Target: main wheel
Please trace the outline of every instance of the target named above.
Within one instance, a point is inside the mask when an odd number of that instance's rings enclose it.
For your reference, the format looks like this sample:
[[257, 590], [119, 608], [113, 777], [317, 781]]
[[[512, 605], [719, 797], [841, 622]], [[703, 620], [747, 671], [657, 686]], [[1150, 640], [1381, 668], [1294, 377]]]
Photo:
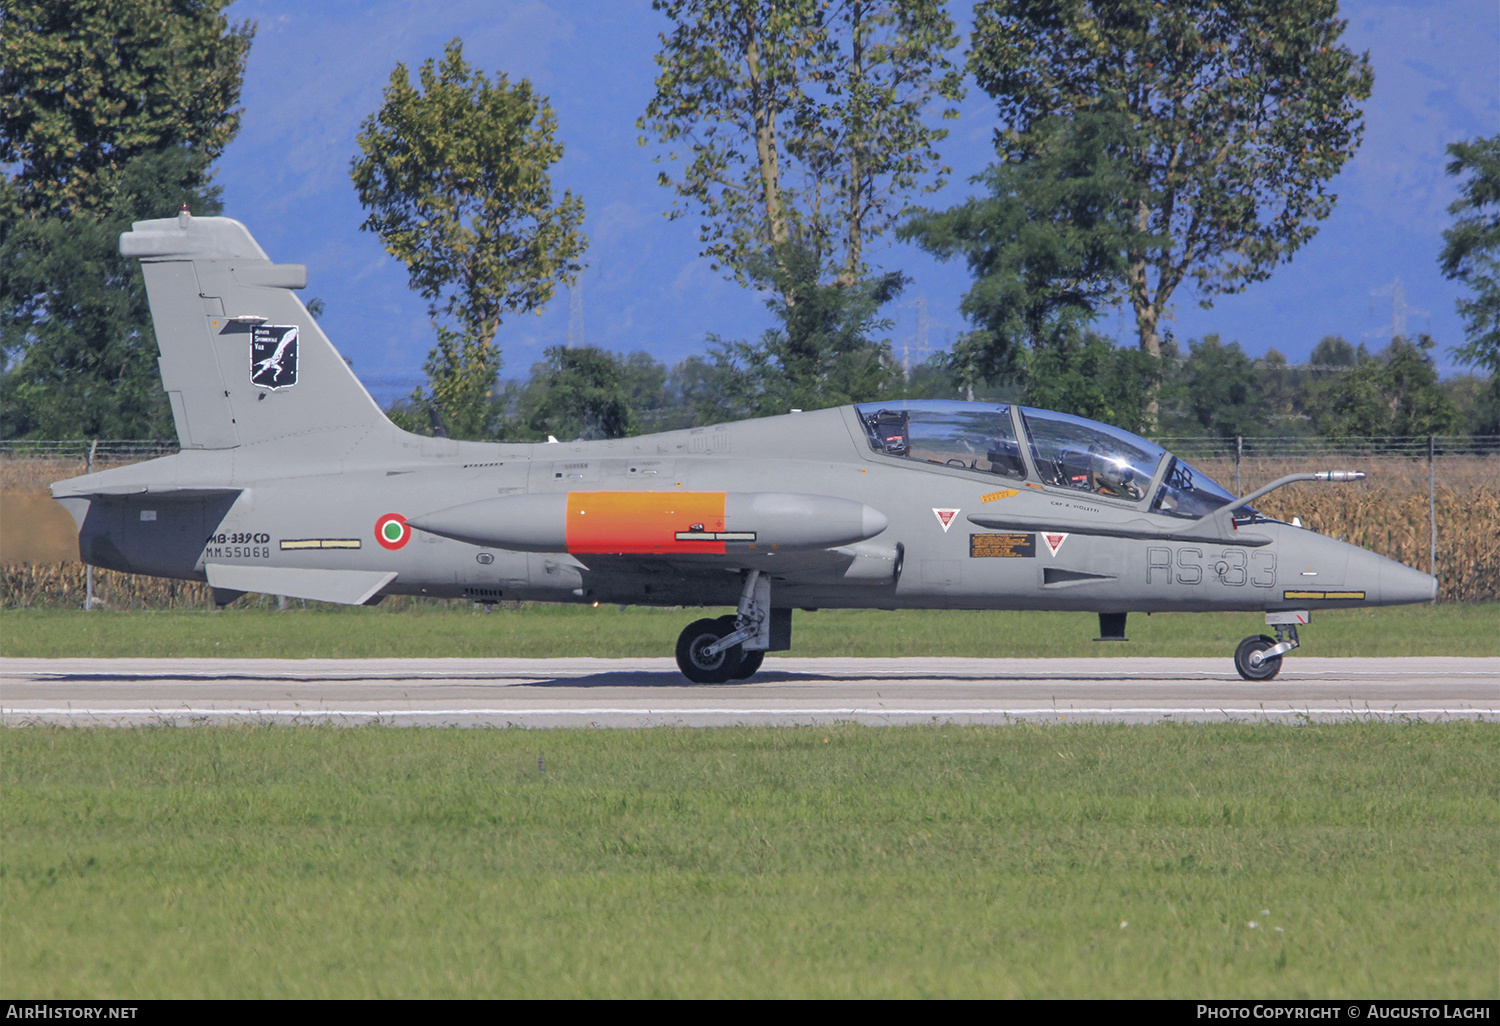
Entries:
[[1235, 667], [1240, 676], [1246, 680], [1257, 681], [1270, 680], [1278, 675], [1283, 660], [1280, 655], [1267, 658], [1255, 665], [1251, 661], [1252, 654], [1264, 652], [1277, 644], [1270, 636], [1260, 635], [1245, 638], [1236, 649], [1234, 656]]
[[676, 648], [676, 659], [682, 674], [695, 683], [723, 683], [733, 678], [740, 668], [744, 657], [743, 648], [737, 646], [714, 655], [707, 655], [704, 650], [731, 632], [721, 622], [713, 619], [700, 619], [687, 626], [679, 637]]

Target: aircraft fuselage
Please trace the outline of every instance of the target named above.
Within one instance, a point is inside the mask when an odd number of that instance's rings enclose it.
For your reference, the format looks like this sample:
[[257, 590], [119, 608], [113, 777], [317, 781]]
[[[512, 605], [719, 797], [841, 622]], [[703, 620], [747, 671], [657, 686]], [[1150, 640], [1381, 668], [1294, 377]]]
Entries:
[[[495, 601], [505, 599], [661, 605], [733, 605], [741, 592], [737, 570], [755, 566], [777, 579], [776, 605], [786, 607], [1036, 609], [1129, 612], [1329, 608], [1430, 600], [1432, 578], [1357, 547], [1290, 524], [1262, 521], [1244, 529], [1269, 539], [1257, 546], [1201, 541], [1142, 540], [1079, 532], [1078, 525], [1143, 518], [1137, 504], [1025, 480], [979, 478], [961, 469], [891, 459], [865, 447], [848, 408], [617, 441], [519, 445], [425, 441], [428, 449], [452, 449], [405, 464], [302, 476], [242, 477], [224, 454], [192, 452], [94, 476], [122, 489], [127, 479], [193, 481], [204, 493], [122, 494], [93, 502], [79, 541], [87, 563], [130, 572], [206, 581], [209, 565], [395, 572], [384, 593]], [[685, 496], [769, 493], [828, 496], [879, 511], [889, 524], [874, 537], [809, 551], [756, 542], [722, 542], [718, 552], [569, 552], [560, 505], [556, 551], [518, 551], [388, 524], [508, 496], [663, 496], [667, 509]], [[781, 435], [822, 450], [815, 458], [758, 456], [752, 449]], [[967, 518], [1002, 511], [1018, 520], [1053, 521], [1052, 530], [995, 530], [976, 525]], [[730, 525], [764, 536], [763, 521]], [[1169, 527], [1169, 518], [1144, 516]]]

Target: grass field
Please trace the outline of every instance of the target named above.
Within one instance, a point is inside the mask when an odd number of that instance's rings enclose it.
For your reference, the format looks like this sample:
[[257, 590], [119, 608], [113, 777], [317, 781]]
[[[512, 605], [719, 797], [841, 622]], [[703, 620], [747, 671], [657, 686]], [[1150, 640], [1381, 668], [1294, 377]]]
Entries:
[[[146, 611], [0, 610], [0, 654], [16, 657], [112, 656], [159, 657], [527, 657], [578, 656], [631, 657], [671, 655], [679, 630], [702, 613], [697, 610], [535, 605], [480, 613], [463, 606], [405, 609], [294, 608], [279, 613], [273, 606], [203, 610]], [[827, 610], [794, 615], [792, 656], [950, 655], [976, 657], [1193, 656], [1227, 658], [1245, 635], [1267, 633], [1263, 615], [1229, 613], [1132, 615], [1128, 623], [1129, 644], [1095, 643], [1097, 617], [1083, 613]], [[1312, 625], [1303, 629], [1301, 654], [1325, 656], [1500, 656], [1500, 603], [1396, 607], [1316, 613]]]
[[8, 996], [149, 998], [290, 997], [1496, 997], [1500, 944], [1500, 750], [1493, 725], [1355, 723], [1340, 725], [1055, 726], [519, 732], [304, 728], [0, 730], [0, 967]]
[[[0, 990], [26, 998], [323, 997], [1500, 997], [1500, 747], [1493, 724], [1352, 723], [1111, 726], [471, 731], [289, 728], [0, 729]], [[693, 611], [539, 606], [475, 613], [464, 607], [356, 610], [249, 608], [216, 612], [0, 611], [0, 653], [9, 656], [664, 656]], [[1096, 620], [1086, 614], [828, 611], [796, 615], [793, 655], [1218, 656], [1264, 625], [1255, 614], [1132, 616], [1129, 645], [1092, 643]], [[1500, 655], [1500, 605], [1412, 607], [1318, 614], [1301, 650], [1312, 655]]]

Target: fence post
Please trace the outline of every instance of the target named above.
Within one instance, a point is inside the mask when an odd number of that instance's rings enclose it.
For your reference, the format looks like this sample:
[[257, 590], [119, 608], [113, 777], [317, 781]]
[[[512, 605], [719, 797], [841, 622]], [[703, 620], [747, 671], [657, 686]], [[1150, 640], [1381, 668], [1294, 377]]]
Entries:
[[1429, 561], [1429, 573], [1436, 577], [1436, 555], [1437, 531], [1435, 505], [1435, 440], [1433, 434], [1428, 434], [1428, 441], [1430, 546]]
[[1243, 494], [1241, 479], [1241, 465], [1243, 446], [1243, 440], [1242, 436], [1237, 435], [1235, 439], [1235, 493], [1237, 497]]
[[[86, 564], [86, 594], [84, 606], [84, 611], [90, 611], [95, 607], [94, 590], [94, 567], [90, 564]], [[92, 466], [96, 455], [98, 439], [94, 438], [91, 443], [86, 458], [86, 473], [92, 473]]]

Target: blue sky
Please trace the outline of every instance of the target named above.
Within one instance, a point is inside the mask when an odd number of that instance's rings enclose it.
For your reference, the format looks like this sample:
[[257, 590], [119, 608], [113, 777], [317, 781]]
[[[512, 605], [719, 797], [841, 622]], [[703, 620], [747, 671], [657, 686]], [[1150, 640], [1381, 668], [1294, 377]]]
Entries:
[[[584, 198], [589, 245], [578, 299], [562, 291], [540, 315], [515, 316], [499, 329], [506, 376], [523, 376], [545, 347], [568, 341], [570, 316], [585, 342], [620, 352], [643, 350], [668, 364], [704, 350], [706, 335], [752, 339], [771, 323], [762, 298], [722, 278], [699, 253], [695, 219], [666, 220], [674, 196], [656, 183], [655, 147], [640, 147], [635, 123], [653, 92], [658, 33], [667, 23], [645, 0], [347, 0], [240, 0], [227, 10], [231, 20], [257, 22], [244, 86], [242, 131], [217, 164], [227, 215], [245, 222], [274, 260], [307, 264], [310, 296], [325, 300], [324, 328], [381, 402], [411, 391], [432, 341], [425, 301], [408, 290], [406, 271], [368, 231], [348, 174], [360, 122], [375, 109], [397, 61], [414, 70], [459, 36], [467, 59], [488, 72], [529, 79], [553, 104], [566, 154], [553, 171], [554, 186]], [[1461, 291], [1441, 277], [1436, 262], [1457, 184], [1444, 173], [1447, 143], [1500, 132], [1500, 6], [1491, 1], [1344, 3], [1345, 45], [1369, 53], [1376, 75], [1362, 148], [1333, 184], [1340, 200], [1316, 237], [1268, 280], [1201, 310], [1194, 296], [1180, 292], [1170, 327], [1180, 340], [1215, 331], [1257, 356], [1273, 346], [1298, 363], [1326, 333], [1382, 346], [1392, 331], [1395, 292], [1403, 293], [1406, 331], [1429, 331], [1444, 348], [1462, 341], [1462, 324], [1453, 307]], [[917, 343], [918, 302], [926, 307], [929, 345], [941, 349], [965, 326], [956, 306], [969, 281], [961, 263], [941, 264], [917, 248], [888, 241], [870, 253], [874, 263], [914, 279], [889, 311], [897, 354]], [[951, 184], [923, 202], [951, 206], [973, 190], [966, 180], [992, 160], [993, 107], [987, 96], [972, 87], [940, 152], [955, 172]], [[1107, 314], [1099, 327], [1133, 345], [1131, 317]], [[951, 6], [965, 23], [969, 4]]]

